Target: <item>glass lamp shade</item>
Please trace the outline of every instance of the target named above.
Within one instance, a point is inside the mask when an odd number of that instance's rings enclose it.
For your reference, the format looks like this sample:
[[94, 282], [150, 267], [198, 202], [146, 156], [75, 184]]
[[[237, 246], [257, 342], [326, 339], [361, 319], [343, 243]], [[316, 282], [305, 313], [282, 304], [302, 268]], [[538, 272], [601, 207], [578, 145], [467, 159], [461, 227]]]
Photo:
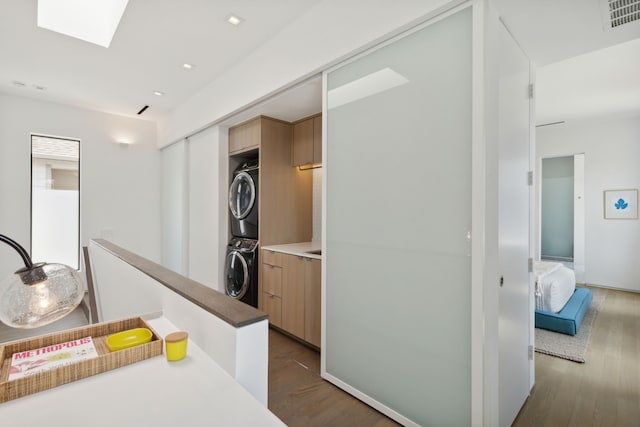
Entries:
[[34, 265], [30, 268], [24, 268], [11, 275], [0, 283], [0, 321], [11, 327], [27, 329], [43, 326], [63, 317], [76, 308], [84, 296], [84, 287], [79, 275], [73, 268], [60, 264], [49, 264], [43, 263]]

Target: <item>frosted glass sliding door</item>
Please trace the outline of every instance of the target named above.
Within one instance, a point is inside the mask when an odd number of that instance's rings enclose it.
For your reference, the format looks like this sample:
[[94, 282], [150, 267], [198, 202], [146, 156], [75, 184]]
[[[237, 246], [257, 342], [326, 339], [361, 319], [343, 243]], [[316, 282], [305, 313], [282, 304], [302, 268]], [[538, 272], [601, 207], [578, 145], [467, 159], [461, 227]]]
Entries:
[[406, 424], [463, 426], [471, 423], [471, 168], [472, 34], [471, 8], [466, 8], [377, 48], [326, 73], [325, 140], [325, 266], [323, 376]]
[[182, 275], [187, 275], [187, 249], [188, 245], [187, 234], [188, 230], [187, 225], [188, 212], [187, 207], [187, 171], [186, 164], [188, 157], [188, 146], [186, 141], [181, 141], [163, 149], [161, 153], [162, 159], [162, 265]]

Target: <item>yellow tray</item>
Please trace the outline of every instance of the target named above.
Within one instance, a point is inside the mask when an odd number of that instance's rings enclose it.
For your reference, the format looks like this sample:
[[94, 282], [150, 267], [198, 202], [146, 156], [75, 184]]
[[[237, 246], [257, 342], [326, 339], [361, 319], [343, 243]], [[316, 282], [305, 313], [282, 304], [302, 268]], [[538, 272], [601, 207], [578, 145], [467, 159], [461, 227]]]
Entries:
[[[161, 355], [163, 350], [162, 339], [141, 317], [136, 317], [113, 322], [102, 323], [55, 333], [25, 340], [13, 342], [0, 346], [0, 403], [54, 387], [156, 356]], [[99, 357], [52, 369], [10, 381], [8, 379], [12, 355], [16, 353], [83, 338], [91, 335]], [[110, 353], [106, 340], [109, 335], [136, 328], [149, 328], [153, 334], [150, 342]]]

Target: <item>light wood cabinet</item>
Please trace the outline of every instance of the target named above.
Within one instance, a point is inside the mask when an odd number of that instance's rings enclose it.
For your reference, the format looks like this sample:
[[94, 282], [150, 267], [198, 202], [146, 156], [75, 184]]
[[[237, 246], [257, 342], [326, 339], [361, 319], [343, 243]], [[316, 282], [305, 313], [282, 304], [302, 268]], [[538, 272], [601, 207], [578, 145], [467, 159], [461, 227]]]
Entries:
[[266, 312], [269, 316], [269, 322], [275, 326], [282, 327], [282, 286], [283, 270], [281, 260], [282, 254], [262, 250], [262, 298], [262, 310]]
[[313, 164], [322, 163], [322, 115], [313, 117], [313, 122], [314, 135], [313, 139]]
[[256, 118], [229, 129], [229, 154], [231, 155], [253, 150], [259, 148], [261, 140], [261, 128], [260, 117], [256, 117]]
[[299, 166], [309, 164], [316, 164], [322, 162], [322, 115], [317, 115], [294, 123], [293, 128], [292, 155], [292, 166]]
[[267, 313], [269, 318], [269, 322], [275, 326], [282, 327], [282, 302], [281, 298], [271, 295], [265, 293], [263, 297], [263, 306], [262, 310]]
[[288, 255], [284, 255], [283, 301], [282, 312], [282, 325], [283, 329], [300, 338], [304, 338], [305, 334], [305, 288], [304, 284], [305, 280], [305, 258], [301, 256]]
[[321, 332], [321, 260], [275, 252], [267, 250], [262, 250], [262, 287], [263, 291], [262, 304], [262, 310], [269, 314], [269, 320], [271, 324], [315, 346], [320, 348]]
[[[261, 246], [308, 241], [312, 239], [312, 192], [313, 174], [307, 171], [301, 171], [291, 166], [292, 146], [292, 123], [264, 116], [259, 116], [229, 129], [229, 184], [233, 178], [233, 170], [249, 158], [254, 159], [257, 155], [259, 162], [259, 221], [258, 239]], [[264, 311], [268, 311], [262, 301], [265, 296], [263, 271], [260, 267], [258, 285], [258, 307]]]
[[305, 258], [305, 279], [304, 283], [305, 289], [304, 296], [305, 300], [304, 304], [305, 310], [304, 320], [305, 324], [304, 339], [319, 348], [321, 344], [321, 260], [317, 259]]

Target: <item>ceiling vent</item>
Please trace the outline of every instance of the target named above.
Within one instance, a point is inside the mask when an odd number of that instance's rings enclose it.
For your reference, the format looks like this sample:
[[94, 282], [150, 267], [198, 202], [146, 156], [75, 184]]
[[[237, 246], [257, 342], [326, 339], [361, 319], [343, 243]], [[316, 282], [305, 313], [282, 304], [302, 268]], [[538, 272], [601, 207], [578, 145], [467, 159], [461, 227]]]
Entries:
[[605, 29], [609, 30], [632, 22], [640, 20], [640, 0], [601, 0], [603, 20]]

